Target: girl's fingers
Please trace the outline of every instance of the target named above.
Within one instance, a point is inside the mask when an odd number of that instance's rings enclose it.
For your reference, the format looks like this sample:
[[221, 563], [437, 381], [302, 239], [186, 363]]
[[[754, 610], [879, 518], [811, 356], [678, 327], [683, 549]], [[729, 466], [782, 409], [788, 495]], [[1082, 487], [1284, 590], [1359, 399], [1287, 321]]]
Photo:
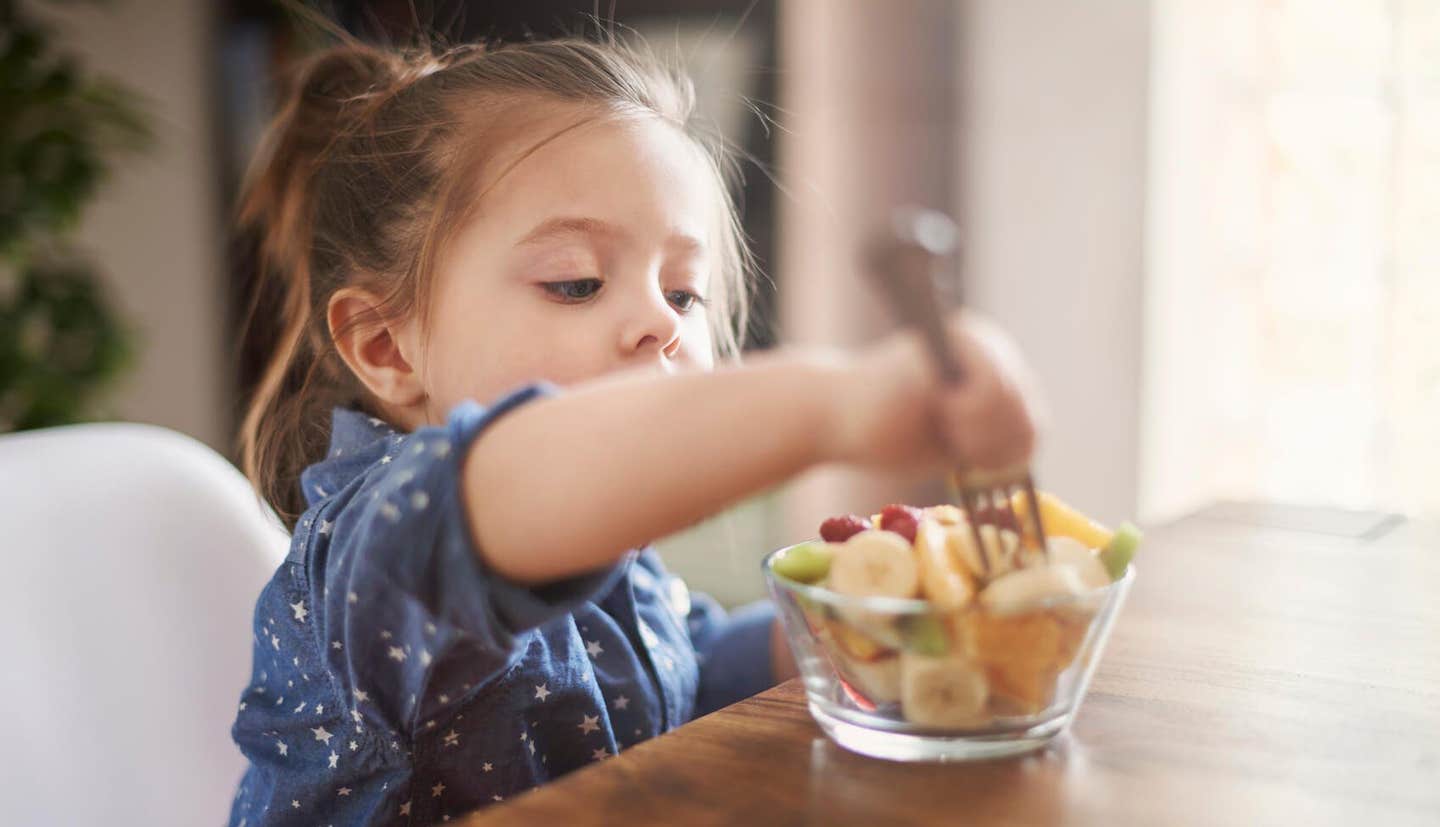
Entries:
[[941, 396], [942, 431], [958, 462], [965, 467], [981, 469], [1007, 468], [1028, 462], [1034, 450], [1036, 435], [1032, 420], [1021, 397], [1012, 390], [996, 384], [987, 392], [976, 392], [968, 388], [958, 388], [945, 391]]
[[942, 431], [960, 463], [967, 467], [990, 469], [1004, 468], [1028, 462], [1035, 446], [1036, 432], [1033, 378], [1013, 342], [997, 326], [970, 314], [962, 314], [964, 325], [955, 324], [956, 339], [965, 368], [964, 381], [956, 387], [941, 390]]

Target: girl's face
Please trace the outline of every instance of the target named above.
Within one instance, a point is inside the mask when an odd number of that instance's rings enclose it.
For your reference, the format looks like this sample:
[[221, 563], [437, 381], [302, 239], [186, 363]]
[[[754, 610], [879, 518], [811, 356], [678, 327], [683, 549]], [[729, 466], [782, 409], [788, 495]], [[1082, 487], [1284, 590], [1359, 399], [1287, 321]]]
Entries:
[[[543, 379], [564, 385], [622, 369], [644, 369], [670, 373], [684, 368], [712, 368], [714, 347], [706, 307], [715, 278], [716, 186], [689, 140], [670, 125], [647, 118], [594, 120], [565, 131], [505, 171], [496, 181], [484, 181], [477, 217], [457, 235], [434, 276], [426, 341], [416, 367], [426, 394], [424, 420], [440, 423], [450, 408], [466, 397], [484, 401], [526, 382]], [[503, 171], [529, 144], [489, 165]]]

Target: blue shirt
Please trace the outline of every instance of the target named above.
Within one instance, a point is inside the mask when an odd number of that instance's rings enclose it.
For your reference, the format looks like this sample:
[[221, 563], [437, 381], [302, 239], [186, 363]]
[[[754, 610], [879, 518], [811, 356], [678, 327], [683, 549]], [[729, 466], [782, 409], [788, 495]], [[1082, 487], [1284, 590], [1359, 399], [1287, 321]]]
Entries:
[[232, 805], [231, 825], [425, 824], [466, 813], [596, 761], [770, 685], [769, 605], [757, 604], [728, 615], [705, 595], [690, 596], [650, 549], [632, 551], [608, 568], [538, 587], [523, 587], [492, 573], [476, 552], [461, 495], [460, 466], [468, 446], [493, 420], [547, 390], [531, 385], [487, 407], [469, 401], [454, 408], [445, 424], [405, 434], [353, 410], [334, 409], [328, 459], [307, 468], [300, 478], [309, 507], [297, 524], [288, 557], [262, 592], [256, 608], [253, 678], [242, 694], [232, 736], [250, 762]]

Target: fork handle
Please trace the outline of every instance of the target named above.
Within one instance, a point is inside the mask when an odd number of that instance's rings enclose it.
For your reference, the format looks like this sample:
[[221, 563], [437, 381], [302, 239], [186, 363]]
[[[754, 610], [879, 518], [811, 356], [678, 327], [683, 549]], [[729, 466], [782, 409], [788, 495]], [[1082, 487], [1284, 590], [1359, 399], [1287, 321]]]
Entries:
[[958, 385], [964, 381], [965, 372], [957, 355], [950, 332], [939, 309], [940, 301], [935, 281], [942, 253], [907, 235], [902, 227], [897, 227], [896, 235], [881, 242], [872, 249], [869, 270], [873, 280], [885, 295], [905, 325], [919, 330], [942, 381], [950, 385]]

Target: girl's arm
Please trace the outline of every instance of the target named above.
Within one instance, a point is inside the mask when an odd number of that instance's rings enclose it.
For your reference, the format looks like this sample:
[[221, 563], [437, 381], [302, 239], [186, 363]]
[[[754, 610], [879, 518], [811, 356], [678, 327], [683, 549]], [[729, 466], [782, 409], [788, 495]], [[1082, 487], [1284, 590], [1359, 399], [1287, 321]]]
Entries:
[[630, 549], [663, 537], [816, 464], [835, 461], [934, 473], [949, 463], [993, 469], [1029, 459], [1034, 437], [1025, 372], [1002, 334], [978, 320], [957, 314], [952, 321], [959, 357], [966, 366], [966, 381], [956, 389], [939, 387], [919, 338], [900, 333], [856, 355], [778, 352], [717, 372], [662, 376], [651, 373], [616, 376], [577, 386], [564, 394], [527, 404], [497, 421], [471, 445], [463, 467], [464, 496], [477, 549], [493, 570], [519, 583], [538, 584], [602, 568]]
[[626, 374], [579, 385], [565, 393], [533, 402], [500, 419], [473, 443], [463, 465], [463, 488], [477, 547], [492, 570], [517, 582], [537, 584], [604, 567], [625, 552], [688, 526], [746, 496], [777, 483], [815, 463], [829, 459], [832, 413], [845, 372], [838, 365], [812, 355], [783, 354], [755, 359], [744, 367], [670, 376]]

